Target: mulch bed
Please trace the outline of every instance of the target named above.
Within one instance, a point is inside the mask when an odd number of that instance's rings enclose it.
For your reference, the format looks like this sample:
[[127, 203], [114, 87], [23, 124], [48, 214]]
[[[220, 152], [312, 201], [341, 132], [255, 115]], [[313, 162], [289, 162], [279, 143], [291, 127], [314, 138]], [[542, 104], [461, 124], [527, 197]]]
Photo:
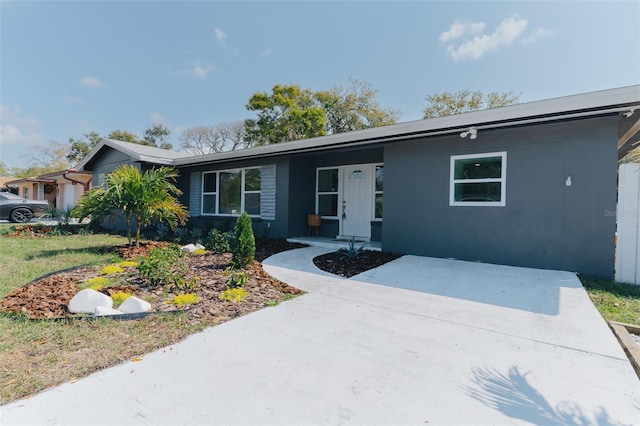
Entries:
[[[248, 294], [241, 302], [237, 303], [219, 300], [219, 294], [226, 289], [227, 277], [223, 276], [223, 271], [230, 265], [231, 255], [207, 253], [203, 255], [188, 254], [183, 258], [188, 268], [187, 278], [198, 277], [198, 284], [194, 290], [180, 291], [194, 293], [200, 298], [197, 303], [188, 307], [188, 321], [195, 322], [210, 320], [216, 323], [263, 308], [267, 302], [273, 303], [281, 301], [304, 292], [271, 277], [263, 270], [260, 261], [255, 261], [247, 270], [251, 279], [242, 287]], [[47, 319], [71, 317], [76, 316], [68, 312], [67, 305], [71, 299], [80, 290], [80, 284], [89, 278], [98, 276], [99, 266], [84, 266], [70, 270], [47, 276], [16, 290], [0, 300], [0, 309], [4, 311], [23, 314], [31, 319]], [[136, 273], [135, 268], [127, 268], [126, 272], [115, 277], [121, 284], [101, 289], [103, 293], [110, 295], [117, 291], [124, 291], [146, 300], [152, 304], [151, 312], [168, 312], [178, 310], [177, 306], [168, 302], [180, 292], [175, 289], [152, 288]], [[141, 243], [140, 246], [131, 245], [116, 246], [112, 250], [124, 259], [134, 260], [142, 256], [146, 256], [152, 248], [165, 246], [169, 243], [149, 241]], [[277, 252], [305, 246], [281, 240], [259, 241], [255, 256], [261, 260]]]
[[[109, 296], [118, 291], [123, 291], [148, 301], [152, 304], [151, 312], [168, 312], [180, 310], [176, 305], [169, 303], [178, 293], [193, 292], [199, 297], [198, 303], [187, 307], [189, 322], [210, 320], [216, 323], [263, 308], [268, 303], [276, 303], [304, 292], [268, 275], [262, 268], [261, 261], [275, 253], [307, 246], [299, 243], [290, 243], [284, 240], [258, 240], [256, 250], [255, 261], [247, 270], [250, 278], [243, 288], [248, 293], [247, 297], [238, 303], [219, 300], [219, 294], [227, 288], [224, 272], [231, 262], [231, 255], [207, 253], [203, 255], [187, 254], [183, 259], [188, 269], [187, 278], [198, 277], [198, 284], [194, 290], [183, 290], [149, 287], [144, 279], [139, 276], [133, 267], [116, 277], [118, 284], [99, 290]], [[16, 290], [0, 300], [0, 310], [21, 314], [32, 319], [70, 318], [76, 316], [68, 312], [67, 305], [71, 299], [80, 289], [83, 282], [99, 275], [100, 266], [83, 266], [44, 277]], [[355, 258], [349, 258], [339, 251], [315, 257], [313, 261], [316, 266], [325, 271], [348, 278], [398, 258], [399, 254], [365, 250]], [[112, 251], [122, 258], [132, 260], [146, 256], [152, 248], [169, 245], [165, 242], [147, 241], [138, 245], [125, 245], [113, 247]]]
[[371, 269], [375, 268], [402, 256], [396, 253], [368, 250], [363, 250], [356, 258], [350, 258], [341, 252], [333, 252], [318, 256], [313, 259], [314, 264], [320, 269], [327, 272], [347, 278], [351, 277]]

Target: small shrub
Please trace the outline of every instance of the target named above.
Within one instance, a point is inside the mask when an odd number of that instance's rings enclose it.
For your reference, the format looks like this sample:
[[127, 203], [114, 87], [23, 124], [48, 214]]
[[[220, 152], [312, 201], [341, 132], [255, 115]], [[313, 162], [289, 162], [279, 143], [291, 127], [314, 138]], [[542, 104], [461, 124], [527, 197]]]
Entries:
[[94, 277], [86, 280], [87, 289], [88, 288], [95, 290], [98, 290], [111, 284], [111, 280], [109, 278], [103, 277]]
[[231, 268], [227, 268], [224, 272], [223, 275], [227, 277], [227, 281], [226, 282], [227, 288], [236, 288], [244, 286], [248, 282], [249, 278], [249, 274], [245, 271], [241, 270], [235, 270]]
[[279, 305], [279, 302], [276, 300], [267, 300], [264, 304], [265, 307], [274, 307]]
[[216, 254], [220, 254], [227, 253], [231, 250], [230, 245], [230, 237], [228, 232], [223, 232], [217, 229], [212, 229], [206, 239], [204, 243], [205, 247], [212, 251]]
[[367, 244], [366, 242], [362, 244], [358, 247], [356, 247], [355, 242], [355, 236], [350, 240], [348, 248], [342, 248], [338, 251], [344, 255], [342, 256], [347, 258], [354, 259], [361, 255], [364, 250], [364, 248]]
[[255, 253], [255, 238], [253, 232], [251, 219], [247, 213], [243, 212], [241, 216], [238, 217], [234, 229], [234, 236], [232, 242], [232, 266], [237, 269], [241, 269], [244, 268], [253, 262]]
[[196, 294], [192, 293], [187, 293], [185, 294], [180, 294], [174, 297], [171, 301], [171, 303], [176, 305], [177, 307], [181, 307], [188, 304], [191, 305], [196, 303], [199, 299], [199, 298]]
[[235, 303], [242, 301], [248, 294], [244, 289], [240, 288], [231, 288], [233, 289], [228, 289], [218, 295], [221, 300], [229, 301]]
[[100, 269], [99, 274], [102, 275], [111, 275], [124, 272], [124, 271], [120, 266], [113, 264], [112, 265], [108, 265]]
[[201, 241], [203, 236], [203, 229], [197, 228], [189, 229], [185, 227], [179, 227], [174, 230], [174, 242], [178, 244], [183, 244], [196, 243]]
[[138, 267], [139, 265], [139, 263], [134, 261], [124, 261], [117, 263], [117, 265], [123, 268], [132, 267]]
[[121, 291], [117, 291], [111, 295], [111, 299], [112, 298], [114, 302], [114, 306], [118, 306], [122, 304], [125, 300], [131, 296], [131, 294]]
[[186, 279], [187, 268], [181, 258], [186, 254], [176, 245], [170, 245], [163, 248], [153, 248], [149, 253], [148, 257], [142, 259], [138, 268], [140, 275], [147, 278], [151, 286], [174, 286], [180, 289], [193, 289], [198, 281], [194, 278], [190, 279]]

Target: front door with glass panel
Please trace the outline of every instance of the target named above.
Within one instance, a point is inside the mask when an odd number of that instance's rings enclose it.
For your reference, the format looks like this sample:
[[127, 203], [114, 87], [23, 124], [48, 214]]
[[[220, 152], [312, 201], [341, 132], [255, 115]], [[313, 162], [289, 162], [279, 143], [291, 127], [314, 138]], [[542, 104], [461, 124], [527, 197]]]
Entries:
[[341, 234], [345, 237], [358, 237], [368, 240], [371, 236], [371, 226], [373, 187], [373, 175], [371, 165], [356, 165], [342, 167], [342, 181], [343, 187], [341, 204], [340, 208], [341, 228]]

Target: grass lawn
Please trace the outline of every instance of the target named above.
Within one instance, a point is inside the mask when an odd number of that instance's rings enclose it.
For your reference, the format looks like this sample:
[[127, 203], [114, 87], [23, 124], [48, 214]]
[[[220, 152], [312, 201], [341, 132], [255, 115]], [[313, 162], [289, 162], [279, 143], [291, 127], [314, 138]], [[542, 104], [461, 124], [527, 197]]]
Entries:
[[[117, 364], [178, 341], [190, 334], [205, 328], [208, 324], [187, 325], [183, 315], [150, 316], [137, 321], [116, 321], [105, 319], [58, 322], [30, 320], [0, 313], [0, 405], [56, 385], [79, 378], [99, 369]], [[86, 235], [51, 236], [36, 238], [16, 238], [0, 237], [0, 298], [12, 291], [45, 274], [77, 265], [106, 263], [114, 260], [114, 255], [103, 252], [105, 247], [127, 243], [125, 239], [117, 235]], [[7, 228], [11, 225], [0, 225], [0, 231]]]
[[640, 325], [640, 285], [625, 284], [607, 280], [588, 278], [580, 278], [588, 293], [590, 298], [605, 320]]

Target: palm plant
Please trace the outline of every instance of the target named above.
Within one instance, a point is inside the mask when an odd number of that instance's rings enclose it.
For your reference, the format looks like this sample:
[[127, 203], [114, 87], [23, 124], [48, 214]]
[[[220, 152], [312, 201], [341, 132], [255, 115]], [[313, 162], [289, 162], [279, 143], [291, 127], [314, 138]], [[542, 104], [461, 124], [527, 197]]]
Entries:
[[179, 174], [175, 170], [169, 167], [148, 170], [142, 173], [134, 165], [123, 165], [116, 169], [106, 177], [105, 184], [86, 193], [79, 202], [74, 212], [80, 220], [92, 215], [92, 220], [100, 223], [110, 214], [113, 218], [119, 210], [124, 215], [127, 226], [127, 236], [131, 244], [131, 224], [135, 221], [135, 243], [139, 245], [141, 227], [150, 225], [152, 221], [166, 222], [172, 230], [178, 225], [184, 225], [187, 217], [187, 210], [177, 200], [174, 196], [182, 193], [174, 183]]

